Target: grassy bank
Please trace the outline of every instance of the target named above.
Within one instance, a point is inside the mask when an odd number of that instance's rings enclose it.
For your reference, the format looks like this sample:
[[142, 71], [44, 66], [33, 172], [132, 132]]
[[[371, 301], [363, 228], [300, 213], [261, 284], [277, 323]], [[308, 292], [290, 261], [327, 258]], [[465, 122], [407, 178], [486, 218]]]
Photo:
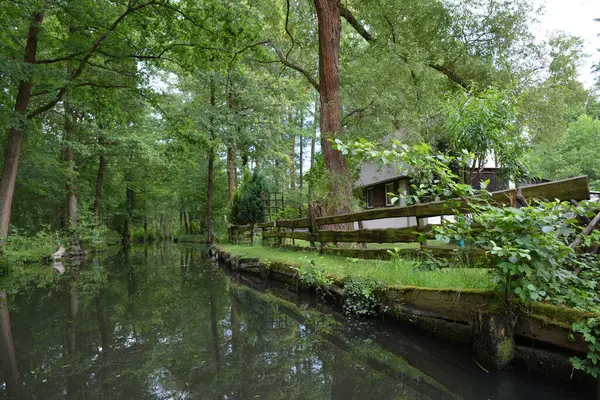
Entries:
[[492, 289], [494, 285], [486, 269], [460, 268], [450, 268], [431, 271], [424, 271], [416, 269], [417, 263], [409, 260], [389, 261], [350, 259], [336, 256], [321, 255], [317, 253], [288, 251], [271, 247], [258, 245], [253, 246], [228, 244], [219, 246], [234, 256], [258, 258], [264, 263], [279, 261], [302, 266], [306, 266], [313, 262], [324, 269], [327, 274], [342, 279], [349, 277], [358, 277], [382, 281], [389, 285], [403, 285], [439, 288]]

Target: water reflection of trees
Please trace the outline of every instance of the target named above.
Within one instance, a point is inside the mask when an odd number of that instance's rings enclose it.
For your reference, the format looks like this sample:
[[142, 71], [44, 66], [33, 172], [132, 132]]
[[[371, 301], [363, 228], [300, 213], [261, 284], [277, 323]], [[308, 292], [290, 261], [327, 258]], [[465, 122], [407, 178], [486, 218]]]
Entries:
[[21, 378], [26, 397], [64, 398], [114, 398], [140, 399], [185, 398], [217, 398], [244, 399], [256, 397], [278, 399], [367, 398], [396, 398], [402, 394], [415, 399], [421, 398], [419, 391], [373, 368], [343, 346], [335, 345], [327, 335], [335, 337], [336, 323], [324, 314], [308, 314], [282, 304], [243, 286], [231, 284], [229, 277], [188, 248], [180, 252], [169, 247], [158, 246], [122, 253], [106, 259], [98, 259], [70, 270], [51, 293], [30, 293], [17, 297], [18, 309], [12, 316], [16, 350], [22, 373]]

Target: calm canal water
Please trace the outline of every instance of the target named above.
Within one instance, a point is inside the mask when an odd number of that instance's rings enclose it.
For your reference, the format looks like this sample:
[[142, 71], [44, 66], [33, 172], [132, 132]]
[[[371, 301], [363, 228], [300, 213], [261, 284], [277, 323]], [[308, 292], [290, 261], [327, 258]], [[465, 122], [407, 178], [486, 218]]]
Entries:
[[52, 291], [31, 291], [11, 298], [10, 314], [18, 379], [13, 365], [4, 360], [0, 382], [0, 398], [49, 399], [488, 399], [594, 399], [593, 394], [546, 380], [524, 371], [516, 370], [488, 375], [473, 362], [464, 348], [426, 337], [422, 332], [373, 322], [349, 320], [324, 307], [308, 307], [310, 302], [276, 287], [260, 290], [250, 287], [262, 284], [247, 277], [232, 276], [202, 256], [200, 247], [161, 246], [136, 248], [109, 256], [100, 256], [68, 269]]

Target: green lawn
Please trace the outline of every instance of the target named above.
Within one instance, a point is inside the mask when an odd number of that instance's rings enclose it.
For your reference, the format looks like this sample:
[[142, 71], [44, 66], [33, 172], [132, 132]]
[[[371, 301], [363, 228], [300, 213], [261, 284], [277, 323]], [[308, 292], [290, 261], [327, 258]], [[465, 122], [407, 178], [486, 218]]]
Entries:
[[258, 258], [264, 261], [282, 261], [301, 265], [306, 264], [312, 260], [318, 265], [323, 267], [327, 273], [343, 279], [348, 276], [355, 276], [380, 280], [391, 285], [404, 285], [439, 288], [492, 289], [494, 285], [486, 269], [466, 268], [449, 268], [432, 271], [424, 271], [416, 270], [418, 263], [408, 260], [388, 261], [353, 259], [335, 256], [321, 255], [315, 252], [288, 251], [258, 244], [254, 246], [225, 244], [227, 245], [219, 245], [232, 255], [245, 257]]
[[[401, 243], [369, 243], [367, 246], [368, 249], [392, 249], [396, 248], [403, 249], [418, 249], [420, 245], [419, 243], [409, 243], [403, 242]], [[293, 241], [292, 239], [283, 239], [283, 244], [288, 245], [294, 245], [300, 247], [310, 247], [310, 243], [309, 241], [297, 239]], [[426, 245], [433, 247], [447, 247], [456, 248], [457, 246], [448, 245], [438, 241], [434, 240], [427, 240]], [[359, 246], [357, 243], [356, 245], [357, 249]]]

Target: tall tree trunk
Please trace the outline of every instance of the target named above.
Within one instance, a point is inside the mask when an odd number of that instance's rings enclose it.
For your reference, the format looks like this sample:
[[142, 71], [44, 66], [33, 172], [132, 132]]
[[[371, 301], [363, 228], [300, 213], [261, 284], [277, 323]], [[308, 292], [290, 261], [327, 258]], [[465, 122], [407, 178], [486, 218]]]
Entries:
[[[314, 175], [316, 145], [318, 126], [319, 103], [316, 99], [314, 104], [313, 125], [313, 134], [311, 139], [310, 156], [310, 167]], [[309, 205], [314, 199], [314, 185], [309, 181]]]
[[[80, 251], [79, 241], [77, 232], [78, 224], [78, 197], [76, 187], [76, 165], [74, 157], [73, 146], [76, 140], [76, 131], [75, 122], [77, 117], [75, 108], [71, 102], [71, 92], [67, 91], [64, 98], [64, 124], [65, 138], [64, 159], [67, 171], [66, 176], [67, 178], [65, 183], [67, 215], [67, 231], [70, 237], [70, 242], [71, 252], [76, 253]], [[73, 75], [73, 63], [69, 60], [66, 64], [67, 77]], [[72, 24], [69, 28], [69, 38], [77, 31]]]
[[12, 335], [12, 331], [8, 306], [8, 299], [6, 291], [0, 291], [0, 365], [3, 370], [4, 378], [6, 382], [8, 395], [12, 398], [16, 399], [20, 398], [20, 386], [18, 368]]
[[187, 235], [191, 234], [190, 233], [188, 225], [188, 221], [187, 212], [184, 211], [183, 214], [184, 224], [185, 230], [185, 234]]
[[296, 186], [295, 177], [295, 151], [296, 139], [294, 122], [293, 117], [291, 111], [288, 114], [288, 123], [287, 123], [289, 134], [289, 151], [290, 163], [289, 167], [290, 179], [290, 189], [294, 190]]
[[104, 155], [100, 155], [99, 160], [99, 164], [96, 182], [95, 195], [93, 210], [95, 227], [98, 228], [99, 226], [100, 211], [102, 198], [104, 175], [106, 167], [106, 159]]
[[352, 181], [348, 169], [346, 161], [341, 153], [335, 149], [330, 141], [338, 137], [341, 133], [341, 112], [339, 66], [341, 22], [340, 12], [338, 4], [340, 0], [315, 0], [315, 4], [318, 21], [319, 49], [319, 74], [320, 114], [321, 148], [324, 159], [325, 165], [329, 173], [328, 180], [328, 190], [330, 194], [327, 210], [329, 214], [337, 214], [350, 211], [350, 206], [352, 198]]
[[74, 123], [75, 115], [75, 111], [66, 99], [64, 104], [65, 108], [65, 118], [64, 123], [65, 137], [66, 141], [64, 151], [64, 161], [66, 165], [67, 173], [67, 178], [65, 186], [66, 196], [66, 225], [67, 231], [70, 237], [70, 242], [71, 252], [76, 253], [80, 251], [79, 239], [77, 234], [78, 222], [78, 196], [76, 191], [75, 176], [76, 172], [73, 148], [73, 144], [75, 140], [75, 127]]
[[[227, 144], [227, 165], [228, 181], [229, 197], [229, 201], [232, 202], [234, 193], [237, 183], [236, 158], [235, 150], [232, 143]], [[234, 113], [235, 100], [235, 96], [231, 87], [229, 86], [227, 96], [227, 104], [230, 112]], [[212, 87], [211, 90], [211, 94], [214, 98], [214, 87]], [[228, 76], [231, 76], [231, 67], [228, 71]], [[214, 82], [212, 85], [214, 86]], [[238, 131], [239, 134], [239, 128]]]
[[207, 243], [213, 243], [214, 239], [212, 222], [213, 218], [214, 171], [215, 152], [214, 145], [215, 138], [214, 125], [214, 118], [212, 117], [216, 103], [215, 92], [215, 83], [211, 79], [210, 86], [210, 104], [213, 110], [209, 117], [209, 122], [210, 140], [208, 148], [208, 167], [207, 190], [206, 228], [207, 234]]
[[303, 188], [303, 149], [304, 143], [303, 139], [304, 117], [302, 112], [300, 112], [300, 124], [299, 147], [299, 179], [298, 181], [300, 190], [304, 189]]
[[[132, 181], [131, 176], [128, 172], [125, 177], [126, 188], [125, 211], [126, 211], [124, 220], [123, 237], [123, 244], [127, 245], [130, 243], [131, 235], [131, 225], [133, 218], [133, 213], [135, 202], [135, 193], [132, 187], [131, 183]], [[165, 222], [162, 218], [161, 215], [161, 219]]]
[[212, 221], [213, 217], [213, 206], [214, 184], [214, 167], [215, 151], [212, 145], [209, 146], [208, 165], [208, 173], [207, 196], [207, 217], [206, 221], [207, 237], [207, 243], [213, 243], [214, 240], [213, 225]]
[[[67, 170], [67, 181], [65, 187], [67, 199], [66, 198], [67, 216], [67, 232], [69, 233], [71, 242], [71, 251], [76, 252], [79, 250], [79, 242], [77, 233], [78, 223], [78, 217], [77, 213], [78, 207], [78, 199], [75, 187], [75, 161], [73, 155], [72, 143], [67, 143], [64, 154]], [[65, 128], [67, 141], [71, 142], [74, 140], [73, 123], [70, 117], [66, 115], [65, 120]]]
[[[21, 143], [26, 121], [27, 111], [31, 96], [32, 85], [30, 77], [27, 78], [19, 82], [19, 86], [14, 109], [14, 116], [13, 125], [8, 132], [8, 139], [5, 146], [3, 168], [0, 174], [0, 237], [8, 235], [11, 215], [11, 209], [19, 161]], [[30, 64], [35, 62], [37, 51], [38, 38], [42, 22], [44, 17], [44, 13], [37, 13], [33, 15], [33, 19], [29, 26], [24, 61]]]
[[235, 159], [235, 152], [234, 148], [230, 145], [228, 145], [227, 150], [227, 166], [228, 180], [229, 198], [230, 202], [232, 201], [236, 186], [237, 182], [237, 175]]

